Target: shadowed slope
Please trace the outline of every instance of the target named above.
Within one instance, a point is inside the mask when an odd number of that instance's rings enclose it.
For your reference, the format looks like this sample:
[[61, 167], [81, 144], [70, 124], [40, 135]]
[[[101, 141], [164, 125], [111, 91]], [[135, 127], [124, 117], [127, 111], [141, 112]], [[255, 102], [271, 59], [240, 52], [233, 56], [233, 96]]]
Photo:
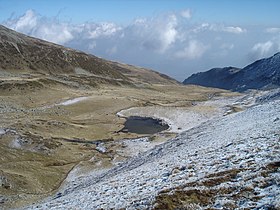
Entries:
[[248, 89], [266, 89], [278, 87], [280, 86], [280, 52], [271, 57], [259, 60], [249, 65], [242, 69], [232, 67], [220, 68], [215, 68], [208, 71], [195, 74], [192, 75], [183, 82], [185, 84], [193, 84], [205, 86], [210, 87], [215, 87], [220, 88], [237, 91], [244, 91]]

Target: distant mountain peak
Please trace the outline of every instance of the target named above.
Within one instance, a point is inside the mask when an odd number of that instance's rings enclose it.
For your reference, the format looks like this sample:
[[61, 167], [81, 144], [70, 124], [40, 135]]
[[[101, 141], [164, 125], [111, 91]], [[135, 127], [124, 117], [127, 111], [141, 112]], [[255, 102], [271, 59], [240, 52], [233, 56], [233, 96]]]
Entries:
[[264, 89], [278, 87], [280, 86], [280, 52], [279, 52], [270, 57], [258, 60], [247, 66], [242, 69], [237, 68], [233, 67], [217, 68], [211, 69], [205, 72], [201, 72], [197, 74], [194, 74], [187, 78], [183, 83], [186, 84], [194, 84], [203, 86], [220, 88], [225, 89], [237, 91], [244, 91], [248, 89]]

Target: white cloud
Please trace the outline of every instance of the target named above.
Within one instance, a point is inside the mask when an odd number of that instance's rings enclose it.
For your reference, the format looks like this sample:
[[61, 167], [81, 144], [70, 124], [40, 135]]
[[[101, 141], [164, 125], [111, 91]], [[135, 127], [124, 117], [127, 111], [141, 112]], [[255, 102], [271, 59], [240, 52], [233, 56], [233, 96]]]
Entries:
[[196, 33], [199, 33], [205, 31], [223, 32], [238, 34], [245, 33], [247, 30], [237, 26], [227, 26], [219, 24], [215, 24], [203, 23], [195, 27], [192, 31]]
[[267, 28], [265, 31], [268, 33], [280, 33], [280, 28], [272, 27], [274, 28]]
[[32, 10], [27, 10], [25, 14], [19, 18], [16, 22], [12, 23], [13, 25], [14, 23], [14, 29], [18, 31], [26, 31], [28, 32], [32, 30], [37, 24], [37, 14]]
[[89, 31], [89, 38], [93, 38], [93, 39], [97, 38], [101, 36], [110, 36], [116, 33], [116, 32], [121, 30], [121, 27], [120, 27], [113, 23], [102, 23], [100, 24], [96, 26], [95, 26], [93, 30]]
[[176, 39], [177, 33], [176, 27], [177, 25], [177, 19], [175, 15], [171, 15], [173, 16], [170, 16], [167, 23], [161, 32], [158, 33], [160, 33], [160, 37], [162, 44], [160, 51], [161, 52], [163, 53], [164, 52], [170, 47], [170, 45], [174, 43]]
[[177, 52], [175, 55], [178, 58], [192, 59], [196, 59], [201, 57], [206, 51], [208, 48], [208, 46], [206, 46], [202, 43], [196, 40], [190, 40], [187, 45], [183, 50]]
[[225, 26], [222, 30], [226, 32], [232, 33], [239, 34], [246, 32], [246, 30], [241, 28], [242, 27], [238, 27], [228, 26], [226, 28]]
[[134, 23], [137, 24], [141, 24], [146, 23], [147, 20], [144, 18], [138, 18], [134, 20]]
[[125, 28], [123, 28], [123, 31], [126, 36], [127, 40], [130, 40], [136, 46], [141, 45], [140, 48], [162, 54], [164, 53], [176, 42], [178, 34], [177, 28], [178, 22], [176, 15], [169, 15], [167, 16], [161, 16], [149, 19], [137, 19], [131, 24]]
[[42, 39], [59, 44], [63, 44], [73, 39], [74, 38], [68, 26], [64, 24], [47, 24], [47, 23], [39, 26], [31, 35], [34, 35]]
[[181, 12], [181, 16], [187, 19], [190, 19], [192, 16], [191, 10], [189, 9], [187, 9]]
[[224, 32], [236, 34], [241, 34], [246, 32], [247, 30], [242, 28], [238, 26], [228, 26], [222, 25], [212, 24], [209, 26], [210, 30], [218, 32]]
[[71, 28], [68, 24], [64, 23], [60, 23], [58, 20], [54, 19], [50, 19], [44, 18], [37, 14], [32, 10], [27, 10], [26, 13], [17, 19], [9, 20], [5, 23], [5, 25], [17, 31], [36, 37], [52, 42], [59, 44], [64, 44], [74, 38], [71, 32]]
[[257, 43], [253, 46], [249, 54], [249, 55], [253, 61], [254, 60], [259, 59], [270, 56], [278, 50], [279, 50], [279, 46], [277, 46], [277, 44], [271, 41], [266, 41], [268, 42]]
[[258, 51], [263, 55], [267, 54], [267, 51], [268, 53], [271, 48], [272, 48], [273, 44], [271, 41], [268, 41], [264, 43], [258, 43], [253, 46], [252, 50], [254, 51]]
[[[61, 22], [54, 18], [44, 18], [37, 14], [32, 10], [28, 10], [25, 14], [18, 18], [12, 20], [8, 20], [5, 25], [17, 31], [36, 37], [52, 42], [59, 44], [65, 44], [74, 39], [80, 39], [78, 38], [87, 39], [95, 39], [106, 36], [111, 36], [121, 30], [121, 27], [113, 23], [98, 23], [100, 24], [92, 23], [88, 23], [77, 25], [65, 22]], [[92, 45], [87, 48], [92, 50]]]
[[210, 30], [210, 24], [208, 23], [203, 23], [199, 25], [194, 27], [194, 29], [190, 30], [195, 33], [199, 33], [207, 30]]
[[234, 44], [230, 43], [223, 43], [220, 48], [226, 50], [232, 50], [234, 48]]

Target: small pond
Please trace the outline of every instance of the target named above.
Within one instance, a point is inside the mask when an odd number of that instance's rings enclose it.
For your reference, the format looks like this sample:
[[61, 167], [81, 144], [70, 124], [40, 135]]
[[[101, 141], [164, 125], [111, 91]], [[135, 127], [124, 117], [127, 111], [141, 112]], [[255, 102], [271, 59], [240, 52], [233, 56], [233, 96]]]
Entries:
[[129, 116], [124, 124], [125, 127], [119, 132], [127, 132], [141, 134], [154, 134], [168, 129], [169, 127], [169, 126], [159, 119], [156, 119], [148, 117], [131, 116], [130, 118]]

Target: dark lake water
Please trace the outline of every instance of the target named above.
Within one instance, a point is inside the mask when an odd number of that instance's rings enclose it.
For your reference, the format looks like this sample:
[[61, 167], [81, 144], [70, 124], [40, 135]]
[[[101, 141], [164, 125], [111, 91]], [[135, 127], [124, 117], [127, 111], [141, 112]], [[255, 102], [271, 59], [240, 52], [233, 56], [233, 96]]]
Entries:
[[132, 116], [128, 118], [124, 124], [125, 127], [119, 132], [127, 132], [141, 134], [154, 134], [168, 129], [170, 127], [166, 124], [162, 122], [164, 121], [157, 119], [155, 119], [147, 117]]

